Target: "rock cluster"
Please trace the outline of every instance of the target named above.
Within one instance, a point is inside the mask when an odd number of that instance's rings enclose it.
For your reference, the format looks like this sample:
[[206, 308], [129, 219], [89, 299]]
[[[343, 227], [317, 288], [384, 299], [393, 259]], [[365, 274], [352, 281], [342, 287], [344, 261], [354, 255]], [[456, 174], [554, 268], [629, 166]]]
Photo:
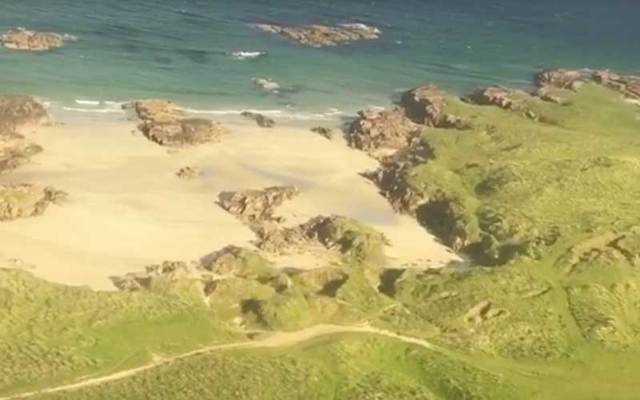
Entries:
[[380, 158], [392, 153], [409, 145], [414, 138], [419, 135], [420, 130], [419, 126], [413, 123], [405, 114], [404, 110], [398, 107], [380, 110], [359, 111], [359, 118], [352, 123], [347, 135], [347, 140], [350, 146], [364, 151], [376, 158]]
[[2, 36], [1, 40], [3, 46], [9, 49], [36, 52], [46, 51], [62, 47], [64, 46], [66, 41], [76, 40], [76, 38], [70, 35], [64, 35], [48, 32], [37, 32], [28, 30], [21, 28], [17, 28], [9, 31]]
[[243, 117], [254, 120], [258, 126], [265, 128], [270, 128], [275, 126], [275, 121], [272, 119], [262, 114], [248, 111], [245, 111], [241, 113]]
[[17, 131], [18, 128], [29, 126], [36, 126], [50, 122], [49, 114], [44, 106], [31, 97], [27, 96], [0, 96], [0, 173], [16, 168], [25, 163], [34, 155], [42, 151], [41, 147], [35, 144], [27, 142]]
[[381, 31], [379, 29], [362, 24], [345, 24], [338, 26], [314, 25], [301, 26], [297, 27], [268, 24], [258, 24], [254, 27], [264, 32], [277, 34], [302, 45], [316, 48], [325, 47], [330, 47], [357, 41], [378, 39], [381, 35]]
[[174, 103], [166, 100], [140, 100], [124, 107], [131, 107], [142, 121], [139, 127], [140, 131], [150, 140], [164, 146], [179, 146], [194, 145], [220, 141], [225, 132], [224, 128], [218, 123], [208, 119], [196, 118], [188, 118], [185, 111]]
[[42, 214], [50, 204], [58, 204], [66, 198], [66, 194], [50, 187], [41, 188], [36, 186], [25, 184], [17, 185], [0, 185], [0, 221], [7, 221], [27, 217], [37, 216]]
[[265, 224], [276, 223], [282, 222], [282, 218], [274, 216], [275, 209], [286, 201], [291, 199], [299, 193], [296, 187], [290, 186], [275, 186], [259, 190], [249, 190], [234, 192], [224, 192], [219, 195], [218, 203], [223, 209], [232, 214], [244, 222], [255, 227]]
[[640, 99], [640, 76], [629, 75], [624, 76], [608, 70], [598, 70], [591, 72], [587, 70], [576, 70], [556, 69], [541, 71], [536, 77], [536, 83], [539, 88], [548, 90], [548, 88], [566, 89], [573, 91], [577, 90], [586, 83], [593, 82], [600, 84], [617, 91], [630, 98]]
[[136, 291], [151, 288], [159, 282], [168, 282], [193, 280], [200, 283], [205, 297], [209, 296], [216, 289], [217, 283], [227, 279], [235, 278], [256, 279], [263, 273], [267, 275], [272, 273], [268, 264], [262, 265], [264, 261], [260, 256], [249, 250], [234, 246], [228, 246], [197, 261], [188, 262], [180, 261], [166, 261], [160, 264], [150, 265], [142, 272], [129, 273], [125, 275], [110, 277], [115, 287], [123, 291]]

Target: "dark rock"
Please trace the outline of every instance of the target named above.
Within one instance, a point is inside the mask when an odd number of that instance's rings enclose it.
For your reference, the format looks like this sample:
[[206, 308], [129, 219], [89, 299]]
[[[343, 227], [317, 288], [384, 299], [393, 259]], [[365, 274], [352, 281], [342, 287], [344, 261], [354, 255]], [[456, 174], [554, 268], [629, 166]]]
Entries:
[[333, 133], [334, 135], [333, 129], [319, 126], [320, 127], [315, 127], [311, 129], [311, 131], [320, 135], [330, 140], [333, 138]]
[[274, 126], [275, 126], [275, 121], [272, 119], [261, 114], [247, 111], [245, 111], [241, 113], [243, 117], [254, 120], [257, 124], [259, 126], [265, 128], [270, 128]]

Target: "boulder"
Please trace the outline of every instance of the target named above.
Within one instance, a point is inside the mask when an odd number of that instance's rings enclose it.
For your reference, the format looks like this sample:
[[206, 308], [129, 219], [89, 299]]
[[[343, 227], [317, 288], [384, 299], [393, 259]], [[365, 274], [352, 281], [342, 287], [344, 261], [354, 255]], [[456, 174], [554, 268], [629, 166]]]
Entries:
[[389, 109], [360, 111], [358, 119], [352, 123], [348, 131], [347, 140], [350, 146], [364, 151], [377, 158], [383, 157], [407, 146], [420, 134], [420, 128], [409, 119], [405, 114], [404, 110], [398, 107], [394, 107]]
[[270, 128], [275, 126], [275, 121], [272, 119], [262, 114], [248, 111], [245, 111], [241, 113], [243, 117], [254, 120], [258, 126], [265, 128]]
[[372, 40], [381, 37], [381, 32], [379, 29], [362, 24], [345, 24], [337, 26], [315, 25], [299, 26], [299, 27], [268, 24], [258, 24], [254, 27], [264, 32], [276, 34], [302, 45], [316, 48], [337, 46], [343, 44], [364, 40]]
[[22, 28], [18, 28], [9, 31], [3, 35], [1, 39], [3, 46], [9, 49], [17, 50], [38, 52], [51, 50], [63, 47], [66, 41], [76, 40], [76, 38], [70, 35], [65, 35], [49, 32], [39, 32], [27, 30]]
[[16, 219], [42, 215], [49, 205], [53, 203], [58, 204], [66, 198], [66, 194], [53, 188], [49, 187], [41, 188], [36, 186], [25, 184], [20, 184], [16, 185], [0, 185], [0, 221], [8, 221]]
[[150, 140], [164, 146], [187, 146], [220, 141], [226, 131], [221, 124], [208, 119], [198, 118], [188, 118], [185, 110], [169, 100], [152, 99], [154, 100], [139, 100], [123, 107], [133, 109], [142, 122], [137, 128]]
[[296, 187], [290, 186], [275, 186], [259, 190], [248, 190], [236, 192], [224, 192], [220, 194], [218, 203], [222, 208], [235, 216], [247, 224], [258, 225], [266, 223], [274, 223], [282, 222], [282, 218], [274, 216], [275, 209], [286, 201], [291, 199], [299, 193]]

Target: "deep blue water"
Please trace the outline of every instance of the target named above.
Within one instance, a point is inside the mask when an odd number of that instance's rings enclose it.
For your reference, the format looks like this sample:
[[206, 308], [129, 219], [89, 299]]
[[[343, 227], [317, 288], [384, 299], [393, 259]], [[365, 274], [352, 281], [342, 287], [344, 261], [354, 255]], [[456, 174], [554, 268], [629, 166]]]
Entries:
[[[0, 2], [0, 30], [21, 26], [37, 30], [49, 30], [76, 35], [81, 40], [53, 53], [29, 54], [0, 49], [0, 91], [34, 94], [69, 106], [88, 107], [74, 103], [74, 99], [122, 100], [155, 96], [168, 97], [194, 107], [219, 110], [238, 108], [284, 109], [322, 112], [334, 107], [350, 111], [369, 105], [383, 105], [400, 91], [425, 82], [433, 82], [449, 90], [466, 92], [480, 86], [496, 83], [523, 87], [530, 84], [532, 74], [541, 67], [607, 67], [624, 72], [640, 71], [640, 0], [422, 0], [387, 1], [255, 0], [35, 0], [5, 1]], [[250, 23], [267, 22], [292, 24], [361, 22], [379, 27], [385, 33], [381, 40], [327, 49], [308, 49], [253, 30]], [[253, 77], [271, 77], [292, 91], [276, 95], [266, 95], [255, 90], [252, 81]], [[230, 54], [237, 51], [266, 51], [268, 55], [254, 60], [237, 60]]]

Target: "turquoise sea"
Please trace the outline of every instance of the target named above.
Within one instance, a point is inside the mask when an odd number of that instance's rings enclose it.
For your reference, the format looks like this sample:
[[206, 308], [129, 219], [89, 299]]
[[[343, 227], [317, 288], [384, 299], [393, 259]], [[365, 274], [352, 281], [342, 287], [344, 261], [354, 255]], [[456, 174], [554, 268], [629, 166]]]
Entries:
[[[37, 30], [47, 30], [76, 35], [80, 40], [52, 53], [34, 54], [0, 50], [0, 92], [30, 93], [70, 109], [108, 111], [118, 102], [134, 98], [153, 97], [171, 98], [193, 108], [223, 112], [242, 109], [283, 110], [290, 114], [329, 113], [334, 109], [350, 112], [368, 106], [386, 104], [403, 90], [425, 82], [433, 82], [449, 90], [464, 93], [480, 86], [495, 84], [528, 87], [534, 72], [543, 67], [605, 67], [629, 73], [640, 71], [640, 1], [634, 0], [353, 0], [331, 1], [309, 0], [34, 0], [9, 1], [0, 2], [0, 31], [19, 26]], [[379, 27], [385, 33], [381, 40], [327, 49], [305, 48], [254, 30], [251, 24], [260, 22], [295, 24], [319, 23], [332, 24], [360, 22]], [[277, 95], [257, 92], [252, 82], [253, 77], [270, 77], [280, 82], [286, 90]], [[264, 56], [252, 59], [238, 59], [233, 52], [265, 52]]]

